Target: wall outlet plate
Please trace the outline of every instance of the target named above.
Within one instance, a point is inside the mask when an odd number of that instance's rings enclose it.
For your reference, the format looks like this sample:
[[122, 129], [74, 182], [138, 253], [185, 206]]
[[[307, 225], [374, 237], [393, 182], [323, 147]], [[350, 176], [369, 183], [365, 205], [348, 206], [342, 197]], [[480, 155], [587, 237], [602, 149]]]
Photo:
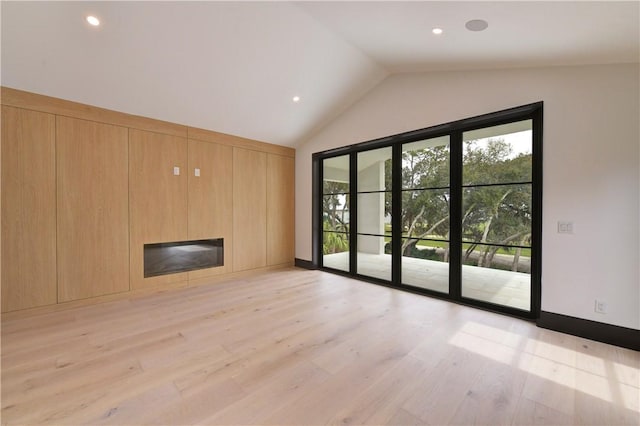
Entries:
[[594, 308], [596, 313], [606, 314], [607, 312], [607, 304], [605, 301], [599, 300], [596, 299], [595, 302], [595, 308]]

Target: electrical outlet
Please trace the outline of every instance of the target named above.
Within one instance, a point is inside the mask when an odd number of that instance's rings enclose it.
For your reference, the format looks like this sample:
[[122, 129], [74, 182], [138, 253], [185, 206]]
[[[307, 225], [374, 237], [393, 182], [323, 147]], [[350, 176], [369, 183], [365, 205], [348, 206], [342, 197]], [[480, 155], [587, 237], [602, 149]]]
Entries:
[[595, 312], [597, 313], [606, 314], [607, 312], [607, 303], [604, 301], [595, 299]]

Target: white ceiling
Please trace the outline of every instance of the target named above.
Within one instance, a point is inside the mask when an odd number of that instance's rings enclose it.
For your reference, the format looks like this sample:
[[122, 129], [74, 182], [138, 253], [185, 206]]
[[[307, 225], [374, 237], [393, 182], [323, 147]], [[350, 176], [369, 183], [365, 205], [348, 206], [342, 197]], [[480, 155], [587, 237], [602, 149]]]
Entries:
[[[294, 147], [327, 123], [392, 73], [419, 71], [632, 62], [639, 62], [640, 42], [640, 2], [475, 2], [45, 2], [2, 2], [1, 79], [3, 85], [154, 118]], [[478, 18], [490, 22], [487, 31], [476, 33], [465, 30], [465, 21]], [[88, 27], [83, 17], [93, 13], [103, 21], [99, 28]], [[438, 26], [445, 32], [439, 36], [432, 35], [431, 28]], [[302, 98], [298, 104], [291, 101], [296, 94]]]
[[[638, 62], [640, 45], [639, 17], [639, 1], [616, 2], [612, 1], [589, 2], [539, 1], [528, 2], [498, 1], [390, 2], [301, 3], [301, 7], [390, 72], [398, 72], [465, 69], [631, 62]], [[464, 24], [471, 19], [482, 19], [488, 22], [488, 29], [482, 32], [467, 31]], [[441, 36], [434, 36], [431, 31], [435, 26], [445, 30]]]

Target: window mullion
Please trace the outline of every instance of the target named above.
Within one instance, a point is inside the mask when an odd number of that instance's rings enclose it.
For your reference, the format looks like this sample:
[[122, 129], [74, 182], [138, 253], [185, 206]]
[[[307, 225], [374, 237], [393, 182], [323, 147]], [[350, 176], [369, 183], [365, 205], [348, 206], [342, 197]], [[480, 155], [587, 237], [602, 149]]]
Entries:
[[349, 270], [351, 274], [355, 275], [357, 271], [357, 235], [358, 217], [357, 194], [357, 177], [358, 173], [357, 162], [357, 152], [352, 152], [349, 157], [349, 218], [350, 230], [349, 234], [350, 238], [349, 245]]
[[402, 144], [397, 143], [393, 145], [392, 158], [392, 283], [397, 285], [401, 284], [402, 244]]
[[450, 138], [450, 218], [449, 242], [449, 293], [452, 298], [456, 299], [460, 299], [461, 295], [461, 265], [462, 243], [462, 172], [463, 150], [462, 131], [456, 131], [451, 133]]

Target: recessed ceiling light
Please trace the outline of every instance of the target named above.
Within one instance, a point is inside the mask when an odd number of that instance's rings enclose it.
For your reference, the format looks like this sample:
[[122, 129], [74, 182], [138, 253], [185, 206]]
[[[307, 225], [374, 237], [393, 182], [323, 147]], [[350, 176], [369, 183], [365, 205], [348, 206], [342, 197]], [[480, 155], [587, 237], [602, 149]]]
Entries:
[[293, 102], [297, 102], [296, 103], [300, 101], [300, 97], [299, 96], [295, 96], [292, 98]]
[[469, 31], [473, 31], [477, 32], [479, 31], [483, 31], [488, 28], [488, 22], [484, 20], [478, 19], [468, 21], [465, 25], [465, 26]]
[[100, 24], [100, 22], [98, 18], [94, 16], [90, 15], [86, 17], [86, 20], [90, 25], [95, 26], [99, 26]]
[[440, 28], [433, 28], [432, 31], [433, 34], [438, 35], [442, 34], [443, 32], [444, 31]]

